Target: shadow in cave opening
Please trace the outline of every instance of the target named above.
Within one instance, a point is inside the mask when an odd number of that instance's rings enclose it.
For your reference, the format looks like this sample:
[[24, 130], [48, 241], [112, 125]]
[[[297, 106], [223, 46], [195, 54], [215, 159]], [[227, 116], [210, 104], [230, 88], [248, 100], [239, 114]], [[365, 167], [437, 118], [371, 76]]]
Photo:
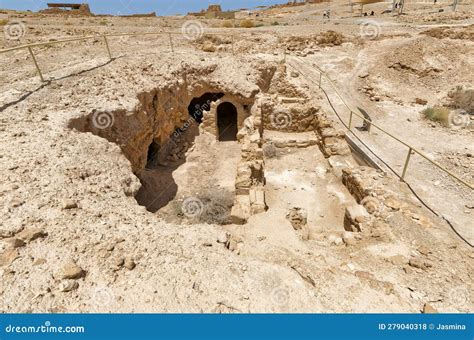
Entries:
[[210, 110], [211, 103], [216, 101], [223, 97], [225, 93], [205, 93], [204, 95], [192, 99], [188, 107], [188, 111], [192, 119], [188, 119], [184, 125], [175, 129], [175, 131], [165, 143], [159, 143], [154, 141], [149, 145], [146, 166], [139, 175], [142, 185], [135, 198], [140, 205], [145, 206], [147, 210], [154, 213], [164, 207], [175, 198], [178, 191], [178, 186], [173, 177], [173, 172], [186, 162], [186, 152], [193, 144], [195, 138], [199, 133], [199, 125], [203, 119], [203, 112]]
[[237, 109], [231, 102], [225, 102], [220, 104], [217, 108], [217, 117], [218, 135], [219, 141], [236, 141], [237, 139], [238, 128], [237, 123]]
[[210, 93], [206, 93], [200, 97], [193, 98], [190, 103], [188, 107], [188, 111], [190, 115], [198, 124], [202, 123], [203, 117], [203, 112], [210, 110], [211, 103], [216, 101], [220, 99], [224, 96], [224, 93], [212, 93], [208, 92]]

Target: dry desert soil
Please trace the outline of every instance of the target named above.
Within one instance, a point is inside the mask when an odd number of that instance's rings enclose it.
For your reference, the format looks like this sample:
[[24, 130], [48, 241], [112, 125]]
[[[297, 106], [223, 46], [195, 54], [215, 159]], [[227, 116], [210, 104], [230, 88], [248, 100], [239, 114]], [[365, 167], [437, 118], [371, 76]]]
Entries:
[[[40, 80], [29, 49], [16, 49], [0, 55], [0, 312], [209, 312], [213, 313], [268, 312], [473, 312], [474, 172], [474, 90], [473, 86], [474, 32], [473, 2], [460, 2], [455, 12], [448, 2], [406, 4], [403, 16], [386, 11], [387, 2], [363, 7], [375, 16], [359, 16], [358, 7], [339, 2], [270, 8], [251, 13], [237, 13], [237, 19], [209, 19], [187, 16], [130, 17], [90, 16], [2, 11], [1, 50], [32, 43], [52, 42], [86, 36], [92, 38], [31, 47], [45, 81]], [[409, 146], [421, 154], [412, 152], [403, 182], [401, 178]], [[373, 125], [366, 124], [350, 112], [367, 113]], [[445, 113], [441, 120], [429, 119], [423, 112]], [[133, 36], [120, 34], [161, 33]], [[330, 8], [330, 19], [322, 16]]]

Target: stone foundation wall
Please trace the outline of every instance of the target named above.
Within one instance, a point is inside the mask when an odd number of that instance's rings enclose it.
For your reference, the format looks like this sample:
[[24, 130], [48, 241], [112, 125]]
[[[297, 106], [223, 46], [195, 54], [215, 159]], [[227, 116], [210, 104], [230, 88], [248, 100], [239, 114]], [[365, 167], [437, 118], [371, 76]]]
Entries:
[[252, 215], [264, 212], [268, 209], [265, 202], [265, 193], [264, 189], [265, 183], [264, 166], [261, 130], [262, 132], [261, 107], [258, 102], [252, 107], [251, 116], [244, 120], [243, 126], [238, 133], [238, 139], [242, 146], [242, 158], [237, 170], [236, 181], [236, 193], [233, 207], [231, 213], [232, 222], [236, 224], [244, 224], [248, 219]]
[[210, 133], [218, 138], [217, 115], [217, 109], [219, 105], [223, 103], [228, 102], [234, 105], [237, 111], [237, 124], [238, 130], [242, 129], [245, 119], [250, 116], [253, 100], [247, 100], [241, 97], [233, 95], [227, 95], [214, 102], [210, 103], [210, 111], [203, 111], [203, 121], [201, 125], [201, 131]]
[[307, 105], [304, 100], [300, 102], [296, 100], [292, 102], [286, 102], [281, 99], [279, 101], [271, 98], [268, 98], [262, 102], [262, 111], [263, 125], [264, 129], [285, 132], [305, 132], [314, 130], [317, 122], [316, 117], [319, 111], [319, 108], [311, 105]]

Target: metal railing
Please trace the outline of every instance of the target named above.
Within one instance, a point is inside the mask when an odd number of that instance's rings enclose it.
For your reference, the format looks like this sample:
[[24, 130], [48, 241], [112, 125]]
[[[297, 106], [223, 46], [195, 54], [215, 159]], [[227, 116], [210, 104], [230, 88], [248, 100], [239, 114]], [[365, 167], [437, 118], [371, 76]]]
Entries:
[[[353, 128], [352, 125], [354, 116], [359, 118], [364, 122], [377, 129], [398, 142], [408, 148], [407, 154], [404, 163], [403, 170], [401, 174], [394, 172], [400, 179], [401, 181], [405, 181], [406, 176], [410, 160], [413, 153], [417, 154], [459, 182], [472, 190], [474, 186], [458, 176], [458, 175], [445, 168], [441, 165], [413, 146], [404, 141], [362, 115], [352, 110], [338, 90], [336, 86], [326, 73], [317, 65], [308, 65], [305, 61], [298, 57], [294, 57], [303, 63], [307, 67], [315, 68], [319, 74], [319, 81], [317, 82], [311, 79], [310, 80], [322, 89], [322, 82], [323, 78], [328, 81], [334, 91], [343, 104], [349, 111], [349, 121], [347, 125], [337, 112], [335, 112], [341, 122], [349, 131], [353, 132]], [[296, 70], [300, 72], [302, 70]]]
[[[447, 174], [472, 190], [474, 186], [441, 165], [416, 148], [410, 145], [360, 114], [354, 112], [346, 102], [331, 79], [327, 75], [320, 67], [307, 65], [300, 57], [295, 57], [305, 65], [312, 68], [314, 67], [319, 73], [319, 82], [316, 84], [322, 89], [322, 83], [323, 77], [327, 80], [338, 97], [350, 113], [348, 125], [342, 119], [338, 114], [339, 118], [345, 127], [352, 132], [352, 127], [353, 117], [356, 116], [398, 142], [408, 148], [402, 173], [400, 175], [394, 172], [403, 182], [405, 179], [412, 153], [416, 153]], [[108, 34], [102, 35], [87, 36], [69, 39], [57, 40], [48, 42], [27, 44], [0, 50], [1, 54], [23, 49], [27, 49], [31, 56], [41, 81], [45, 81], [44, 77], [32, 48], [36, 47], [45, 46], [92, 39], [103, 39], [109, 59], [113, 59], [109, 44], [108, 38], [113, 37], [164, 35], [169, 35], [170, 50], [174, 51], [172, 35], [181, 35], [181, 32], [163, 31], [161, 32], [125, 33]], [[234, 35], [236, 34], [225, 32], [205, 32], [208, 34]], [[286, 53], [284, 59], [286, 62]]]
[[0, 54], [11, 52], [24, 49], [29, 51], [38, 74], [38, 75], [43, 83], [45, 81], [44, 77], [33, 50], [34, 47], [48, 46], [53, 45], [72, 42], [89, 40], [92, 39], [103, 39], [104, 43], [109, 59], [111, 60], [113, 59], [109, 44], [108, 38], [113, 37], [139, 36], [160, 35], [168, 35], [170, 38], [170, 47], [173, 52], [173, 46], [171, 37], [174, 33], [178, 35], [183, 33], [175, 32], [144, 32], [142, 33], [131, 33], [111, 34], [99, 35], [87, 36], [75, 38], [59, 40], [52, 41], [39, 43], [34, 43], [23, 45], [13, 47], [0, 50]]

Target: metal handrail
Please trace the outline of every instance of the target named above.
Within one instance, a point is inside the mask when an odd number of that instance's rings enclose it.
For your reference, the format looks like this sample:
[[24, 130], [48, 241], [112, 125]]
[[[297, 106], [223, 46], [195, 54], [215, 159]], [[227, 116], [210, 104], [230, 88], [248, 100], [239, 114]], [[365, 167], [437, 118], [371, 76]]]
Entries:
[[[474, 186], [461, 178], [449, 170], [445, 168], [437, 162], [429, 158], [426, 154], [395, 136], [378, 125], [351, 109], [342, 96], [333, 82], [325, 72], [320, 68], [316, 65], [313, 66], [318, 70], [320, 76], [319, 83], [319, 87], [321, 87], [321, 81], [323, 76], [327, 80], [335, 92], [346, 108], [350, 111], [349, 123], [348, 127], [344, 122], [345, 127], [352, 132], [351, 124], [353, 115], [361, 119], [365, 122], [370, 123], [371, 125], [408, 148], [408, 151], [404, 166], [403, 171], [401, 176], [399, 176], [402, 181], [404, 181], [411, 155], [412, 152], [414, 152], [431, 163], [432, 164], [472, 190], [474, 189]], [[299, 60], [305, 65], [310, 66], [305, 61], [298, 57], [295, 57]], [[343, 121], [340, 116], [341, 121]]]
[[178, 32], [144, 32], [142, 33], [131, 33], [111, 34], [99, 35], [87, 36], [75, 38], [51, 41], [39, 43], [35, 43], [22, 45], [0, 50], [0, 54], [12, 51], [34, 47], [51, 45], [70, 42], [86, 40], [93, 39], [98, 39], [106, 37], [113, 37], [132, 36], [153, 35], [176, 34], [182, 34]]

